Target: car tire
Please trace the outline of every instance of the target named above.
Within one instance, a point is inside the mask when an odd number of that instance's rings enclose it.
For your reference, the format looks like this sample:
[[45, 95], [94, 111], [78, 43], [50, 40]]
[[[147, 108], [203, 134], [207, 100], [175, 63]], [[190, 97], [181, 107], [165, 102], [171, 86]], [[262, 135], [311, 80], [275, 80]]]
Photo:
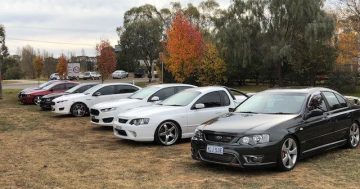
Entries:
[[166, 146], [170, 146], [176, 143], [181, 137], [181, 130], [177, 123], [176, 123], [172, 121], [165, 121], [161, 123], [157, 128], [154, 135], [154, 139], [156, 143]]
[[35, 105], [39, 105], [40, 104], [41, 96], [35, 96], [33, 100], [33, 102]]
[[360, 136], [360, 132], [359, 129], [360, 131], [359, 124], [355, 122], [350, 126], [350, 128], [349, 129], [347, 141], [347, 145], [348, 147], [354, 149], [352, 148], [357, 148], [359, 145]]
[[87, 116], [88, 110], [87, 106], [83, 103], [76, 103], [72, 105], [70, 110], [71, 114], [75, 117], [84, 117], [86, 114]]
[[290, 136], [287, 136], [282, 140], [278, 154], [278, 161], [277, 163], [279, 171], [289, 171], [293, 169], [296, 165], [297, 162], [299, 158], [299, 147], [297, 141], [294, 137]]

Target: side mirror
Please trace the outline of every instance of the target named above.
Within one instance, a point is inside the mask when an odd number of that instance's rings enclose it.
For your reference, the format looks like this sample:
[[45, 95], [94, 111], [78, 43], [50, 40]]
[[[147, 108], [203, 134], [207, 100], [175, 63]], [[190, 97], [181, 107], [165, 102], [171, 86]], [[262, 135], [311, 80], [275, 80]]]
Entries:
[[96, 92], [92, 95], [95, 96], [101, 96], [101, 92]]
[[205, 105], [201, 103], [197, 104], [195, 104], [195, 109], [204, 109], [205, 107]]
[[230, 112], [234, 112], [235, 110], [235, 108], [229, 108], [228, 112], [229, 111]]
[[309, 118], [323, 115], [325, 113], [321, 110], [319, 109], [315, 109], [311, 111], [306, 114], [305, 119], [308, 119]]
[[160, 100], [158, 96], [154, 96], [149, 100], [152, 102], [160, 101]]

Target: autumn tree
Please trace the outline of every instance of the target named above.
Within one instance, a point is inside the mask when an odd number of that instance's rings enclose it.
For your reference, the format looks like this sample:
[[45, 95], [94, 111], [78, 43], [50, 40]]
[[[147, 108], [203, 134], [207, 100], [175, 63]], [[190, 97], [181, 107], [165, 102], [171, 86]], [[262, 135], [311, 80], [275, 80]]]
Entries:
[[220, 57], [216, 47], [211, 43], [207, 43], [205, 49], [205, 51], [197, 71], [198, 78], [198, 82], [202, 85], [206, 86], [207, 85], [217, 85], [226, 82], [226, 65], [223, 59]]
[[36, 77], [38, 78], [38, 82], [39, 80], [43, 70], [44, 65], [43, 58], [39, 55], [35, 57], [33, 61], [33, 66], [36, 73]]
[[97, 68], [101, 75], [102, 82], [109, 77], [116, 67], [116, 61], [114, 49], [113, 49], [108, 40], [101, 40], [100, 44], [97, 44], [96, 46], [97, 58]]
[[62, 79], [65, 79], [67, 74], [67, 65], [68, 65], [66, 57], [63, 53], [59, 58], [58, 61], [58, 63], [56, 69], [57, 72]]
[[349, 31], [351, 32], [343, 32], [339, 34], [338, 39], [338, 52], [337, 63], [340, 64], [349, 64], [354, 62], [354, 58], [355, 60], [358, 56], [360, 52], [358, 51], [360, 50], [358, 44], [359, 35], [355, 32]]
[[179, 82], [183, 82], [190, 78], [194, 76], [202, 57], [204, 48], [203, 47], [203, 39], [201, 34], [199, 30], [194, 26], [190, 22], [182, 13], [177, 13], [172, 23], [171, 27], [167, 30], [167, 34], [168, 38], [166, 44], [166, 55], [165, 62], [166, 68], [173, 76], [175, 80]]

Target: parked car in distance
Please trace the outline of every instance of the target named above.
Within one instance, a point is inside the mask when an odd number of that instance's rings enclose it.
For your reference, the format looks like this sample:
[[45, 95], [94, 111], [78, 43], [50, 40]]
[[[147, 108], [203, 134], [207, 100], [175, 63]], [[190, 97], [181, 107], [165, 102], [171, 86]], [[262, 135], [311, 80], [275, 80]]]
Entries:
[[71, 114], [77, 117], [83, 117], [89, 113], [89, 108], [96, 104], [107, 101], [112, 101], [129, 97], [133, 93], [142, 88], [131, 84], [123, 83], [110, 83], [108, 84], [100, 84], [93, 87], [89, 89], [82, 93], [66, 95], [55, 99], [52, 102], [52, 112], [59, 114]]
[[118, 79], [127, 78], [128, 76], [128, 72], [121, 70], [117, 70], [112, 73], [112, 78], [114, 79]]
[[102, 77], [101, 76], [99, 73], [95, 72], [84, 72], [84, 74], [83, 79], [86, 80], [88, 79], [95, 80], [95, 79], [98, 80]]
[[79, 79], [84, 79], [84, 74], [85, 73], [81, 72], [80, 71], [78, 79], [81, 80]]
[[25, 93], [28, 92], [36, 90], [39, 90], [53, 83], [58, 82], [57, 80], [52, 80], [48, 81], [44, 83], [43, 83], [37, 87], [32, 87], [23, 89], [23, 90], [18, 93], [18, 96], [19, 102], [20, 100]]
[[[230, 108], [235, 108], [235, 99], [231, 96], [226, 88], [222, 87], [200, 87], [187, 89], [170, 97], [158, 104], [145, 107], [135, 108], [119, 114], [114, 121], [114, 135], [122, 139], [125, 139], [137, 141], [155, 141], [163, 145], [172, 145], [182, 138], [189, 138], [193, 136], [196, 128], [204, 122], [226, 113], [228, 113]], [[244, 100], [248, 97], [244, 96]]]
[[134, 75], [135, 78], [143, 78], [145, 74], [145, 70], [143, 68], [139, 68], [135, 70]]
[[23, 93], [20, 98], [20, 101], [24, 104], [34, 104], [39, 105], [41, 97], [49, 94], [56, 93], [60, 93], [65, 91], [79, 84], [77, 82], [65, 81], [58, 81], [49, 85], [38, 90], [31, 91]]
[[46, 95], [42, 97], [41, 98], [39, 105], [42, 110], [51, 110], [51, 108], [52, 100], [61, 96], [67, 95], [71, 94], [82, 93], [92, 87], [98, 84], [99, 83], [83, 83], [85, 84], [80, 84], [64, 92], [58, 93], [54, 93]]
[[351, 96], [345, 96], [346, 99], [353, 105], [360, 105], [360, 98], [359, 97]]
[[50, 75], [49, 79], [52, 80], [60, 80], [60, 77], [58, 73], [54, 73]]
[[268, 90], [254, 95], [237, 107], [235, 111], [206, 122], [197, 129], [191, 142], [192, 152], [192, 157], [196, 160], [207, 162], [240, 167], [247, 167], [276, 166], [282, 171], [288, 171], [293, 169], [297, 163], [299, 159], [327, 150], [346, 145], [351, 148], [356, 148], [359, 144], [359, 132], [360, 110], [352, 107], [345, 99], [342, 95], [335, 91], [324, 88], [308, 88], [306, 89], [284, 89]]
[[120, 113], [137, 107], [141, 107], [148, 106], [161, 101], [181, 91], [186, 89], [196, 87], [192, 85], [182, 84], [160, 84], [158, 85], [153, 85], [142, 89], [136, 92], [127, 98], [109, 102], [105, 102], [97, 104], [92, 107], [90, 111], [91, 123], [96, 125], [107, 126], [113, 126], [113, 122], [114, 118]]

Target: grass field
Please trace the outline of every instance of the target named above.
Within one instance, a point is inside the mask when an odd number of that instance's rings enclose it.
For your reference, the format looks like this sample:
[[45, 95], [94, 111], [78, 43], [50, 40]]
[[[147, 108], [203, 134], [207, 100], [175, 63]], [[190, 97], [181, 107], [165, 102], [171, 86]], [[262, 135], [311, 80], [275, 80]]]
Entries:
[[281, 173], [272, 169], [262, 170], [245, 170], [202, 163], [192, 160], [190, 156], [190, 145], [189, 140], [185, 140], [175, 146], [165, 147], [149, 143], [138, 143], [118, 139], [113, 136], [112, 129], [95, 127], [90, 124], [88, 118], [75, 118], [68, 116], [57, 116], [49, 112], [41, 112], [38, 107], [21, 105], [17, 102], [15, 90], [5, 90], [5, 99], [0, 101], [0, 188], [282, 188], [359, 188], [360, 168], [360, 148], [354, 150], [344, 149], [338, 149], [301, 161], [293, 171]]

